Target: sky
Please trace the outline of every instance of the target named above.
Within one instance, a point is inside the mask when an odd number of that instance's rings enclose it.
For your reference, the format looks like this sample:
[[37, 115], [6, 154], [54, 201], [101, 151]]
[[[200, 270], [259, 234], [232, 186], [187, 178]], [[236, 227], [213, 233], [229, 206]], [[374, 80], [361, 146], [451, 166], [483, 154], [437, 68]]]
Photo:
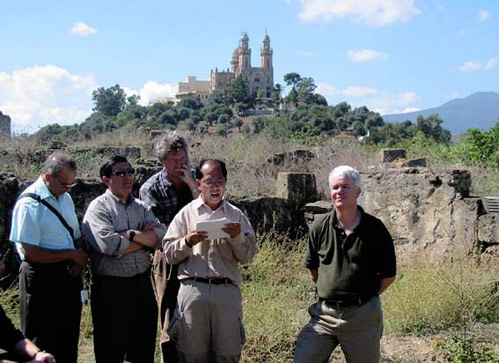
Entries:
[[331, 105], [346, 101], [354, 107], [365, 106], [382, 114], [408, 112], [438, 106], [452, 99], [465, 97], [477, 91], [499, 91], [499, 0], [455, 0], [443, 1], [401, 0], [164, 0], [7, 1], [0, 0], [1, 15], [0, 30], [0, 111], [11, 116], [13, 132], [33, 132], [45, 125], [53, 123], [70, 124], [84, 121], [92, 112], [91, 93], [98, 87], [108, 87], [118, 84], [129, 94], [140, 94], [142, 104], [146, 105], [158, 98], [172, 96], [172, 85], [191, 75], [200, 80], [209, 80], [210, 69], [229, 69], [232, 52], [238, 45], [242, 32], [248, 32], [253, 66], [260, 66], [260, 50], [265, 32], [269, 35], [273, 49], [274, 81], [282, 84], [285, 73], [296, 72], [303, 77], [312, 77], [317, 85], [317, 92], [325, 96]]

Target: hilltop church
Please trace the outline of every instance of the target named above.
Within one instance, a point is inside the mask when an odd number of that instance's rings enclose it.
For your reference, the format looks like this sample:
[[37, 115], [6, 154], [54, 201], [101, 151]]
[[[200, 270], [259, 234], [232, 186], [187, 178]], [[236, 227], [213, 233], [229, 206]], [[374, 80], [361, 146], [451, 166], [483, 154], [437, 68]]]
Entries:
[[219, 71], [217, 67], [215, 71], [211, 71], [209, 81], [202, 81], [198, 80], [193, 76], [188, 76], [185, 82], [180, 82], [174, 85], [174, 89], [176, 100], [181, 99], [184, 95], [193, 94], [199, 95], [202, 101], [205, 101], [212, 92], [223, 90], [230, 81], [240, 76], [246, 81], [249, 87], [250, 93], [264, 97], [271, 97], [274, 86], [273, 55], [273, 51], [270, 45], [270, 38], [266, 33], [265, 35], [260, 53], [261, 59], [261, 67], [251, 67], [251, 48], [249, 48], [249, 39], [248, 34], [244, 32], [238, 46], [233, 52], [231, 62], [231, 70]]

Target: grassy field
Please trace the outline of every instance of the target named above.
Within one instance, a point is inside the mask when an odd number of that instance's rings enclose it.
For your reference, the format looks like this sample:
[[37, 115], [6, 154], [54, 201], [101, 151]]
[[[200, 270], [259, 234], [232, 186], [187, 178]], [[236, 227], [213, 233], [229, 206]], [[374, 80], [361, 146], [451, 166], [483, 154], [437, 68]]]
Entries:
[[[385, 320], [385, 336], [382, 342], [383, 362], [412, 362], [425, 361], [414, 346], [409, 355], [395, 355], [388, 353], [403, 340], [405, 345], [410, 337], [425, 339], [433, 345], [432, 352], [439, 362], [498, 362], [499, 336], [499, 295], [498, 283], [499, 266], [470, 265], [469, 260], [454, 259], [450, 261], [429, 265], [422, 261], [399, 266], [398, 280], [382, 297]], [[291, 241], [284, 236], [274, 233], [259, 235], [258, 242], [260, 250], [253, 262], [244, 268], [243, 296], [244, 300], [244, 317], [247, 339], [242, 358], [242, 362], [292, 362], [296, 335], [308, 319], [307, 308], [315, 299], [314, 287], [306, 270], [301, 266], [305, 249], [303, 240]], [[92, 341], [92, 327], [89, 306], [83, 309], [79, 354], [81, 362], [93, 362]], [[18, 323], [17, 290], [13, 288], [1, 294], [0, 301], [11, 317]], [[343, 361], [337, 351], [332, 361]], [[473, 335], [478, 325], [483, 334]], [[488, 327], [492, 327], [495, 335], [488, 333]]]

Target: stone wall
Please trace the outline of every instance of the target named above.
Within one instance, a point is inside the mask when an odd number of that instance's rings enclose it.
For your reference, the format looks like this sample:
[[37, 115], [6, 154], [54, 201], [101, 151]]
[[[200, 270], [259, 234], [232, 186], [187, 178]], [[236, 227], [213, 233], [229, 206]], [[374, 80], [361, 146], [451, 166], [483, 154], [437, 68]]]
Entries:
[[4, 115], [0, 110], [0, 138], [10, 138], [11, 136], [11, 119], [8, 115]]

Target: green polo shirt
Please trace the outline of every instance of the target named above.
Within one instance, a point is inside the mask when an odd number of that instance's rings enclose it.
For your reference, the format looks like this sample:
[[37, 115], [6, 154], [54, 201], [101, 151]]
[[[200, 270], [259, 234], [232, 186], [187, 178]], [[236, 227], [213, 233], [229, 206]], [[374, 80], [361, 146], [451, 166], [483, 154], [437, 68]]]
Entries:
[[335, 211], [329, 213], [315, 221], [309, 232], [308, 247], [304, 266], [309, 269], [318, 269], [317, 291], [320, 298], [339, 301], [376, 296], [379, 290], [381, 278], [392, 277], [396, 276], [396, 261], [393, 240], [387, 229], [381, 221], [358, 207], [361, 214], [361, 218], [359, 224], [349, 236], [339, 227]]

